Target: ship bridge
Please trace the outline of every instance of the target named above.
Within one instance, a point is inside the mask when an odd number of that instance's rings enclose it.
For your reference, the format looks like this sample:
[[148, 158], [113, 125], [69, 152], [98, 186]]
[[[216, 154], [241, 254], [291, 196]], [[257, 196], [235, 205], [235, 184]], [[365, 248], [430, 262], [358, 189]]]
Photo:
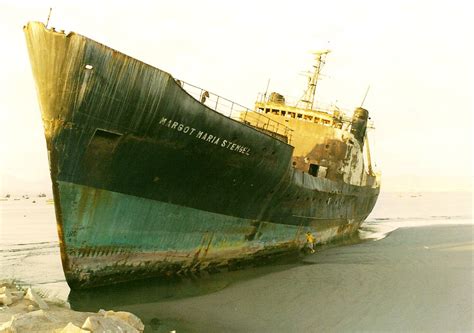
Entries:
[[279, 116], [283, 118], [290, 118], [303, 121], [308, 122], [341, 128], [343, 123], [349, 119], [344, 119], [343, 115], [340, 111], [336, 110], [331, 113], [321, 110], [303, 109], [298, 107], [270, 101], [260, 101], [255, 103], [255, 111], [264, 114], [269, 114], [273, 116]]
[[[300, 121], [307, 124], [311, 123], [323, 125], [348, 131], [352, 123], [352, 117], [347, 116], [351, 111], [335, 106], [327, 107], [308, 108], [300, 107], [298, 105], [290, 105], [285, 103], [285, 97], [273, 91], [267, 99], [264, 93], [261, 98], [255, 102], [255, 112], [262, 114], [276, 121], [278, 120], [291, 128], [294, 128], [288, 124], [294, 121]], [[373, 122], [368, 118], [367, 128], [374, 129]]]

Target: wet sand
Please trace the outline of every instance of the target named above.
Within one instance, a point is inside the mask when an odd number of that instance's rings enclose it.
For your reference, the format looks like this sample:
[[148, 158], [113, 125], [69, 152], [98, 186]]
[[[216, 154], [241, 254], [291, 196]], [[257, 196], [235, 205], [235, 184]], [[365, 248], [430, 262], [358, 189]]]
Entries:
[[135, 313], [145, 322], [147, 332], [168, 332], [172, 329], [182, 332], [340, 332], [356, 331], [399, 332], [418, 331], [441, 332], [471, 332], [473, 328], [473, 291], [472, 287], [473, 267], [473, 225], [437, 226], [401, 229], [397, 230], [381, 241], [369, 241], [354, 245], [330, 248], [305, 258], [303, 263], [258, 268], [237, 272], [225, 273], [176, 286], [135, 286], [113, 291], [106, 291], [91, 294], [88, 300], [81, 294], [71, 293], [71, 306], [94, 311], [100, 300], [108, 299], [114, 307]]

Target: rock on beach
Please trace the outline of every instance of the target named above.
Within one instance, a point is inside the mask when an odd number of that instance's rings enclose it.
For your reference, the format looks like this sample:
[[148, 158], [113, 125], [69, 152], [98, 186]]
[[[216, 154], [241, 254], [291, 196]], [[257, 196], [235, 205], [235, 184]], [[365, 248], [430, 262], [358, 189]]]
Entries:
[[67, 303], [61, 301], [45, 299], [30, 288], [23, 290], [11, 282], [0, 282], [0, 333], [42, 332], [69, 333], [112, 332], [139, 333], [144, 331], [144, 326], [142, 322], [138, 317], [131, 313], [122, 311], [109, 311], [101, 310], [97, 313], [87, 312], [80, 312], [71, 310]]

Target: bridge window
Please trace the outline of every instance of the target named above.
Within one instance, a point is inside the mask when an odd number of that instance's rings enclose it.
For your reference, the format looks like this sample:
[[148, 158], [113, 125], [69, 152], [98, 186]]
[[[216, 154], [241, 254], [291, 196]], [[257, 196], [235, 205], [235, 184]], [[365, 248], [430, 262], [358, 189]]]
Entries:
[[318, 172], [319, 168], [319, 165], [315, 164], [310, 164], [309, 167], [308, 173], [313, 176], [316, 177], [317, 177]]

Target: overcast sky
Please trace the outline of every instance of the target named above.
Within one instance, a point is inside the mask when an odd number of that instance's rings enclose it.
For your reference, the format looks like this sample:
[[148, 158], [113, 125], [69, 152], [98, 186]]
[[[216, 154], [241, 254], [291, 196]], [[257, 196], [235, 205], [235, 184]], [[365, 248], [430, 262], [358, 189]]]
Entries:
[[53, 7], [50, 26], [82, 34], [170, 73], [175, 77], [204, 88], [252, 108], [258, 92], [263, 92], [270, 77], [270, 91], [277, 91], [288, 97], [300, 97], [307, 81], [300, 73], [312, 68], [311, 51], [328, 48], [333, 50], [328, 56], [323, 79], [319, 84], [316, 101], [326, 104], [335, 103], [350, 110], [360, 105], [367, 87], [371, 87], [364, 105], [369, 111], [376, 127], [371, 144], [378, 169], [382, 170], [382, 187], [387, 191], [470, 190], [472, 182], [473, 70], [472, 11], [468, 1], [375, 1], [318, 1], [132, 1], [122, 2], [116, 1], [0, 1], [0, 33], [2, 45], [0, 62], [0, 194], [10, 191], [46, 191], [50, 188], [47, 156], [40, 114], [22, 27], [29, 20], [46, 22], [49, 7]]

